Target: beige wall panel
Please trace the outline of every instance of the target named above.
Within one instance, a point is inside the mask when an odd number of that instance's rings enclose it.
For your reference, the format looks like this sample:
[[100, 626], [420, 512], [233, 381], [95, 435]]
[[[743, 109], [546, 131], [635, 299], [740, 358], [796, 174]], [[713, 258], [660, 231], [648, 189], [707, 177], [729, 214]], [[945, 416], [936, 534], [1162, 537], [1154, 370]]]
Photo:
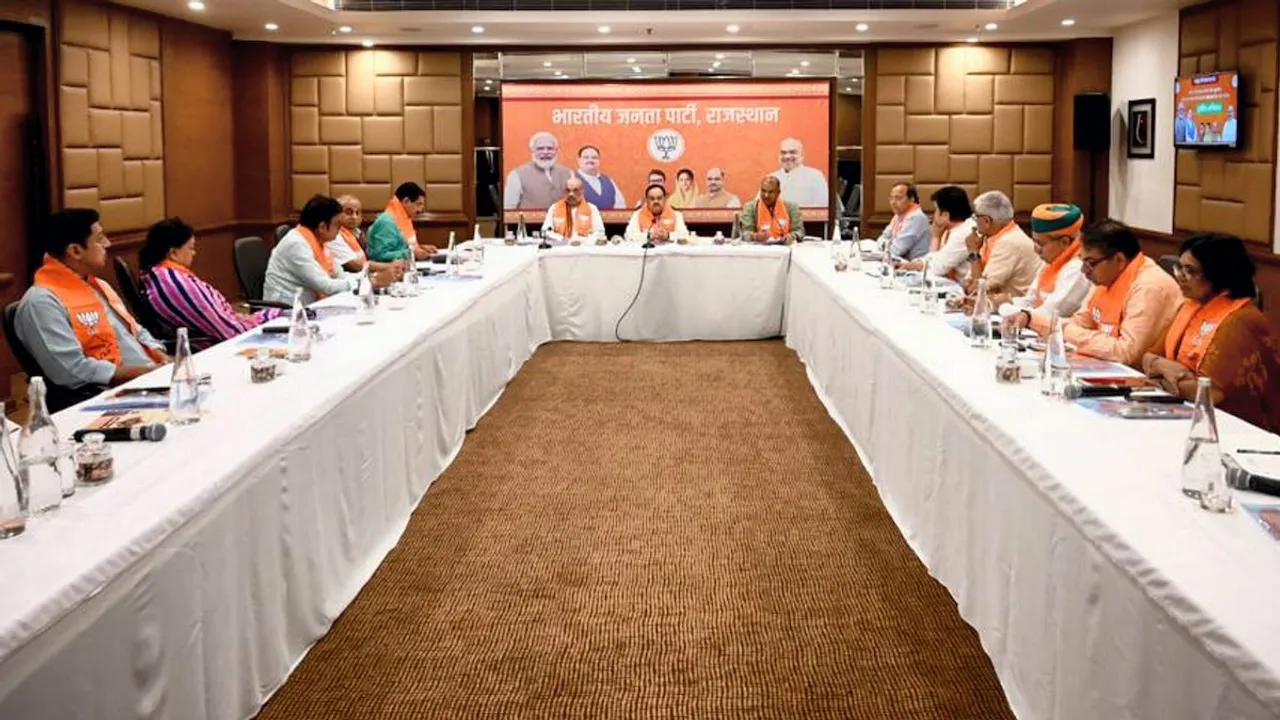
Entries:
[[877, 144], [900, 144], [904, 142], [905, 134], [905, 109], [901, 106], [876, 106], [876, 138]]
[[64, 147], [86, 147], [91, 145], [88, 96], [87, 90], [79, 88], [70, 88], [64, 86], [59, 89], [60, 100], [59, 105], [61, 123], [61, 139]]
[[1053, 74], [1055, 70], [1053, 51], [1047, 48], [1029, 47], [1017, 47], [1012, 50], [1010, 73], [1019, 74]]
[[301, 144], [317, 144], [320, 138], [318, 109], [306, 107], [291, 107], [291, 138], [294, 143]]
[[325, 195], [330, 194], [328, 175], [292, 174], [291, 179], [293, 205], [295, 209], [300, 208], [313, 196], [318, 194]]
[[959, 113], [965, 110], [964, 92], [965, 86], [966, 47], [947, 47], [937, 50], [937, 73], [935, 77], [935, 104], [934, 111], [938, 113]]
[[1182, 17], [1180, 25], [1180, 52], [1183, 57], [1211, 52], [1216, 49], [1217, 35], [1217, 12], [1203, 12], [1187, 13]]
[[112, 68], [111, 57], [108, 52], [100, 50], [89, 50], [89, 102], [92, 107], [107, 108], [112, 107]]
[[879, 145], [876, 149], [876, 169], [877, 173], [911, 175], [914, 171], [914, 162], [915, 156], [914, 149], [909, 146], [895, 146]]
[[112, 94], [112, 107], [123, 109], [130, 107], [131, 84], [130, 78], [129, 25], [128, 17], [122, 13], [111, 13], [110, 36], [111, 41], [110, 58]]
[[462, 211], [462, 198], [462, 188], [460, 184], [430, 184], [426, 186], [427, 192], [427, 209], [436, 212]]
[[329, 169], [329, 153], [327, 147], [315, 145], [293, 145], [291, 156], [291, 170], [296, 173], [327, 173]]
[[1238, 55], [1239, 41], [1240, 19], [1237, 5], [1225, 5], [1219, 9], [1218, 36], [1216, 48], [1221, 68], [1237, 68], [1239, 61]]
[[320, 113], [324, 115], [346, 115], [346, 77], [324, 77], [318, 79], [318, 102]]
[[1047, 184], [1052, 182], [1052, 155], [1019, 155], [1014, 158], [1014, 183], [1020, 185], [1027, 184]]
[[290, 103], [294, 106], [316, 106], [320, 104], [319, 97], [319, 77], [294, 77], [291, 82], [290, 93]]
[[993, 147], [996, 153], [1022, 153], [1024, 145], [1024, 109], [1022, 105], [997, 105], [994, 110], [994, 130]]
[[87, 49], [63, 44], [60, 48], [60, 83], [65, 86], [86, 87], [89, 81], [89, 61]]
[[121, 146], [123, 140], [121, 111], [90, 108], [89, 113], [89, 123], [91, 144], [96, 147], [110, 147], [117, 148]]
[[1015, 184], [1013, 196], [1011, 198], [1014, 204], [1015, 212], [1020, 213], [1030, 213], [1038, 205], [1052, 202], [1052, 194], [1051, 185], [1045, 184], [1040, 185], [1034, 184]]
[[942, 146], [919, 146], [914, 149], [914, 176], [917, 183], [946, 183], [949, 179], [949, 153], [947, 148]]
[[1185, 76], [1194, 74], [1199, 71], [1199, 67], [1198, 58], [1194, 57], [1182, 57], [1179, 62], [1179, 76]]
[[1219, 69], [1217, 55], [1216, 53], [1207, 53], [1199, 56], [1198, 63], [1199, 72], [1210, 72]]
[[971, 114], [987, 114], [992, 113], [994, 108], [993, 93], [993, 77], [989, 75], [967, 75], [964, 80], [964, 93], [965, 97], [964, 112]]
[[129, 72], [130, 90], [128, 107], [134, 110], [145, 111], [149, 109], [151, 98], [151, 88], [150, 65], [152, 61], [144, 58], [134, 56], [129, 59]]
[[939, 115], [941, 116], [906, 116], [905, 142], [912, 145], [921, 144], [947, 144], [950, 133], [950, 117]]
[[97, 209], [99, 205], [99, 201], [97, 187], [92, 188], [76, 189], [66, 189], [63, 194], [64, 207], [71, 208], [84, 208]]
[[[444, 153], [461, 153], [463, 132], [461, 107], [435, 106], [433, 110], [433, 144], [435, 152]], [[471, 128], [466, 128], [469, 133]]]
[[403, 92], [403, 80], [399, 77], [376, 77], [374, 85], [374, 108], [377, 115], [401, 115], [404, 109]]
[[460, 183], [462, 179], [462, 155], [428, 155], [425, 159], [425, 179], [427, 183]]
[[153, 20], [131, 15], [129, 19], [129, 49], [131, 54], [150, 59], [157, 59], [161, 58], [160, 49], [160, 35], [158, 23]]
[[346, 195], [351, 195], [357, 198], [366, 209], [379, 209], [384, 207], [392, 191], [387, 184], [377, 183], [345, 184], [335, 183], [331, 187], [331, 194], [335, 196]]
[[881, 174], [877, 172], [873, 196], [868, 199], [864, 193], [864, 202], [870, 201], [873, 206], [873, 212], [880, 214], [892, 214], [892, 209], [889, 203], [889, 196], [894, 185], [905, 182], [911, 182], [911, 177], [903, 174]]
[[1030, 105], [1024, 107], [1024, 152], [1031, 153], [1051, 153], [1053, 148], [1053, 120], [1054, 110], [1052, 106]]
[[1240, 165], [1241, 171], [1242, 200], [1250, 210], [1244, 213], [1242, 233], [1244, 238], [1266, 242], [1270, 239], [1273, 231], [1271, 220], [1266, 213], [1253, 211], [1252, 208], [1268, 207], [1272, 199], [1270, 181], [1274, 178], [1273, 165], [1260, 163]]
[[329, 148], [329, 179], [332, 184], [345, 183], [364, 183], [363, 170], [363, 154], [360, 147], [339, 146]]
[[149, 63], [150, 93], [150, 99], [154, 101], [162, 100], [162, 78], [160, 70], [160, 62], [152, 59]]
[[97, 151], [93, 149], [79, 148], [63, 148], [62, 153], [62, 167], [63, 183], [66, 188], [89, 188], [97, 186], [98, 178], [98, 166]]
[[411, 76], [417, 74], [417, 55], [414, 51], [386, 50], [376, 50], [374, 65], [376, 74], [380, 76]]
[[157, 222], [165, 217], [165, 211], [164, 164], [162, 160], [148, 160], [143, 163], [145, 189], [143, 196], [145, 203], [145, 212], [144, 223], [148, 225]]
[[911, 76], [906, 79], [906, 112], [910, 115], [931, 115], [934, 111], [935, 82], [933, 76]]
[[407, 152], [422, 153], [429, 153], [434, 151], [433, 111], [431, 107], [412, 107], [405, 107], [404, 118], [404, 147]]
[[1213, 199], [1225, 200], [1235, 202], [1243, 202], [1247, 190], [1243, 185], [1244, 169], [1253, 165], [1252, 163], [1234, 162], [1226, 162], [1223, 167], [1223, 195]]
[[345, 55], [342, 51], [328, 50], [299, 50], [292, 53], [292, 76], [342, 76], [346, 73]]
[[1222, 155], [1214, 153], [1204, 153], [1201, 158], [1201, 192], [1203, 200], [1218, 200], [1227, 198], [1226, 181], [1226, 162]]
[[983, 46], [969, 46], [967, 50], [966, 69], [969, 74], [1004, 74], [1010, 72], [1010, 49], [1005, 47]]
[[934, 49], [926, 47], [909, 47], [907, 48], [887, 48], [879, 50], [878, 59], [878, 70], [881, 74], [890, 75], [925, 75], [934, 73]]
[[418, 54], [418, 75], [460, 76], [462, 72], [461, 65], [461, 55], [457, 53], [436, 53], [424, 52]]
[[363, 178], [365, 182], [374, 183], [389, 183], [391, 179], [391, 167], [390, 156], [384, 155], [371, 156], [367, 155], [363, 157]]
[[951, 116], [950, 149], [954, 152], [960, 154], [979, 154], [990, 153], [993, 148], [993, 116], [975, 116]]
[[[125, 197], [124, 166], [124, 156], [122, 150], [114, 148], [98, 149], [98, 186], [100, 198], [104, 200]], [[127, 226], [131, 228], [137, 226]]]
[[122, 146], [125, 159], [136, 160], [146, 159], [152, 157], [151, 126], [150, 113], [126, 111], [121, 113], [122, 123]]
[[140, 196], [144, 194], [146, 189], [144, 161], [138, 160], [133, 161], [126, 161], [124, 164], [124, 174], [125, 194], [128, 196]]
[[1273, 162], [1274, 146], [1276, 138], [1277, 109], [1276, 92], [1264, 92], [1253, 119], [1259, 131], [1252, 146], [1255, 157], [1262, 162]]
[[147, 218], [145, 201], [142, 197], [109, 199], [101, 196], [99, 203], [100, 221], [104, 229], [109, 232], [141, 228], [147, 225]]
[[1277, 90], [1277, 42], [1270, 42], [1257, 46], [1260, 50], [1260, 60], [1255, 83], [1264, 93]]
[[363, 148], [366, 153], [375, 154], [395, 154], [403, 152], [405, 135], [403, 117], [364, 117], [363, 122]]
[[390, 185], [394, 187], [405, 182], [415, 182], [421, 185], [426, 186], [424, 161], [422, 155], [399, 155], [392, 157], [391, 166], [392, 177]]
[[944, 185], [937, 183], [917, 183], [916, 187], [920, 197], [920, 203], [923, 210], [927, 213], [932, 213], [934, 209], [934, 205], [931, 200], [932, 194]]
[[363, 139], [361, 123], [361, 118], [357, 117], [335, 116], [321, 116], [320, 121], [319, 143], [333, 145], [359, 145]]
[[1200, 181], [1198, 155], [1197, 151], [1191, 150], [1176, 150], [1176, 183], [1187, 185], [1198, 185]]
[[404, 77], [404, 101], [406, 105], [455, 105], [461, 102], [460, 80], [456, 77], [438, 76], [426, 76], [422, 77]]
[[151, 127], [150, 137], [152, 148], [151, 157], [154, 159], [163, 159], [163, 120], [162, 107], [161, 103], [153, 100], [149, 114]]
[[977, 183], [979, 178], [979, 155], [960, 155], [952, 154], [949, 158], [949, 165], [950, 181], [958, 184]]
[[1213, 232], [1228, 233], [1238, 236], [1243, 235], [1244, 223], [1244, 206], [1238, 203], [1225, 201], [1203, 199], [1201, 203], [1200, 215], [1201, 229]]
[[1192, 230], [1201, 228], [1200, 211], [1201, 202], [1199, 186], [1179, 185], [1175, 189], [1175, 212], [1174, 225], [1175, 229], [1185, 229]]
[[1239, 38], [1241, 43], [1247, 45], [1277, 40], [1277, 28], [1280, 24], [1276, 16], [1280, 11], [1275, 0], [1244, 0], [1241, 10], [1242, 23], [1240, 27]]
[[906, 95], [906, 75], [884, 75], [877, 78], [877, 84], [876, 101], [878, 105], [901, 105], [905, 103]]
[[979, 158], [979, 185], [983, 191], [998, 190], [1013, 198], [1013, 166], [1012, 157], [1007, 155], [985, 155]]
[[1007, 75], [995, 77], [995, 104], [1027, 104], [1052, 105], [1054, 100], [1053, 79], [1051, 75]]
[[60, 42], [86, 47], [107, 50], [110, 46], [109, 21], [106, 7], [85, 2], [64, 2], [59, 5], [61, 24]]
[[349, 51], [346, 56], [347, 70], [347, 113], [351, 115], [372, 115], [375, 111], [374, 88], [374, 51], [370, 50]]

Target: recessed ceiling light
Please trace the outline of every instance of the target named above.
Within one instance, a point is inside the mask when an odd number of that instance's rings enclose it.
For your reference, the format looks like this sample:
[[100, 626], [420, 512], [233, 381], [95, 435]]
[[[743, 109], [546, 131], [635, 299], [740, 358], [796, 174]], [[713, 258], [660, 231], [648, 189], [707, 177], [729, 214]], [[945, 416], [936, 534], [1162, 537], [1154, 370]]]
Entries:
[[542, 63], [543, 67], [548, 68], [552, 67], [552, 62], [548, 61], [545, 61]]
[[642, 70], [640, 66], [638, 65], [632, 65], [631, 67], [632, 71], [636, 73], [640, 73]]
[[850, 87], [846, 87], [845, 90], [847, 92], [852, 92], [854, 88]]
[[809, 67], [810, 65], [810, 61], [806, 60], [804, 60], [799, 64], [803, 67]]
[[561, 70], [556, 70], [554, 75], [561, 76], [565, 73]]
[[279, 26], [275, 23], [269, 22], [264, 25], [264, 28], [268, 31], [275, 31], [279, 29]]
[[860, 82], [861, 78], [860, 78], [854, 77], [856, 78], [852, 78], [851, 82], [855, 83], [855, 84]]
[[799, 72], [800, 72], [798, 68], [792, 68], [790, 72], [792, 74], [799, 74]]
[[868, 24], [864, 23], [859, 23], [855, 26], [855, 30], [859, 32], [866, 32], [869, 28]]
[[985, 29], [988, 31], [994, 31], [998, 29], [998, 24], [994, 22], [990, 22], [985, 25]]
[[971, 37], [966, 38], [966, 42], [969, 43], [977, 43], [979, 39], [979, 38], [975, 36], [971, 36]]
[[739, 32], [740, 28], [737, 24], [731, 24], [726, 27], [726, 31], [731, 34], [735, 34]]
[[1072, 18], [1066, 18], [1061, 21], [1061, 26], [1074, 26], [1076, 21]]
[[717, 68], [721, 66], [722, 62], [718, 60], [717, 60], [712, 63], [713, 68]]
[[629, 57], [625, 59], [628, 64], [635, 64], [636, 62], [636, 58], [634, 57]]
[[337, 28], [338, 32], [343, 33], [352, 33], [352, 27], [344, 25]]
[[716, 68], [714, 67], [709, 67], [708, 70], [708, 72], [715, 72]]
[[188, 4], [189, 9], [196, 11], [203, 11], [206, 7], [204, 3], [200, 0], [192, 0]]
[[374, 42], [369, 39], [365, 39], [361, 43], [364, 48], [370, 48], [374, 47]]
[[607, 25], [599, 25], [596, 31], [600, 34], [609, 34], [611, 31], [611, 27]]
[[479, 25], [471, 26], [471, 32], [474, 34], [481, 34], [485, 32], [485, 28]]
[[722, 60], [726, 57], [724, 53], [716, 53], [714, 56], [716, 60]]

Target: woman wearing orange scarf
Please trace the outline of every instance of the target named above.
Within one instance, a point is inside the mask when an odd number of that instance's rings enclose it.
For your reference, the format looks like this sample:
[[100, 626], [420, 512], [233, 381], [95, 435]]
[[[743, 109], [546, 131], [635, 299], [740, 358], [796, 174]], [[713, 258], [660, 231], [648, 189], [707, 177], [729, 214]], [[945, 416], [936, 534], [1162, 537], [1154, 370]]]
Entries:
[[1214, 403], [1225, 411], [1272, 432], [1280, 431], [1280, 358], [1267, 319], [1256, 306], [1255, 267], [1240, 239], [1229, 235], [1209, 234], [1192, 237], [1182, 245], [1175, 276], [1185, 298], [1166, 336], [1142, 358], [1143, 371], [1168, 391], [1190, 400], [1195, 398], [1199, 376], [1211, 379]]

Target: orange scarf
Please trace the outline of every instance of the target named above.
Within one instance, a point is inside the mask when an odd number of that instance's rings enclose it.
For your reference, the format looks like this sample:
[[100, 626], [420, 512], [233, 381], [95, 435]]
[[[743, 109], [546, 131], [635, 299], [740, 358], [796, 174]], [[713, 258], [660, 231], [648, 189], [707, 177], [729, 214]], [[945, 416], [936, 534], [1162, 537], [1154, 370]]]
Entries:
[[413, 246], [417, 244], [417, 238], [412, 219], [408, 215], [401, 201], [397, 197], [392, 197], [388, 203], [385, 211], [390, 213], [397, 227], [400, 231], [402, 236], [409, 245]]
[[998, 240], [1016, 227], [1016, 222], [1010, 221], [1008, 224], [989, 237], [985, 239], [980, 253], [981, 261], [984, 267], [989, 263], [989, 259]]
[[1038, 308], [1044, 302], [1045, 298], [1055, 290], [1057, 278], [1064, 266], [1078, 255], [1082, 244], [1082, 238], [1078, 237], [1049, 264], [1041, 272], [1037, 280], [1036, 290], [1037, 294], [1035, 304]]
[[[553, 231], [567, 238], [572, 234], [585, 238], [592, 234], [593, 218], [592, 205], [582, 200], [572, 212], [569, 207], [566, 200], [562, 199], [552, 205], [549, 211], [552, 215]], [[570, 214], [573, 218], [573, 231], [568, 231]]]
[[1175, 317], [1165, 339], [1165, 356], [1197, 372], [1218, 329], [1226, 318], [1251, 302], [1250, 298], [1231, 299], [1225, 293], [1217, 296], [1205, 304], [1189, 300], [1183, 303]]
[[361, 263], [367, 262], [367, 258], [353, 232], [344, 226], [340, 228], [340, 234], [350, 249], [354, 252]]
[[[312, 231], [304, 226], [298, 225], [295, 229], [302, 235], [308, 244], [312, 252], [313, 256], [324, 271], [326, 275], [332, 277], [334, 273], [334, 266], [332, 257], [327, 253]], [[325, 295], [317, 291], [316, 293], [317, 299], [322, 299]]]
[[656, 221], [660, 221], [663, 227], [669, 232], [674, 232], [676, 228], [676, 216], [674, 211], [669, 204], [664, 206], [662, 213], [658, 218], [654, 218], [647, 205], [639, 209], [638, 222], [641, 232], [648, 232], [650, 228]]
[[[46, 254], [43, 263], [34, 275], [34, 284], [50, 290], [66, 308], [71, 325], [85, 355], [96, 360], [106, 360], [119, 367], [122, 362], [120, 348], [103, 303], [104, 298], [118, 317], [124, 321], [135, 339], [139, 338], [140, 326], [126, 309], [120, 298], [109, 284], [93, 276], [83, 278], [60, 261]], [[162, 362], [163, 356], [139, 340], [140, 345], [153, 362]], [[106, 332], [98, 332], [100, 325]]]
[[189, 268], [167, 258], [161, 261], [157, 266], [194, 277], [194, 275]]
[[1123, 318], [1125, 303], [1132, 285], [1145, 262], [1145, 255], [1141, 253], [1135, 256], [1112, 284], [1108, 287], [1097, 287], [1091, 295], [1088, 303], [1091, 316], [1101, 332], [1112, 337], [1120, 338], [1120, 329]]
[[900, 215], [895, 215], [892, 219], [889, 226], [889, 236], [896, 238], [899, 231], [906, 218], [910, 216], [915, 212], [920, 211], [920, 207], [918, 203], [911, 203], [909, 207]]
[[[791, 230], [790, 218], [784, 202], [779, 198], [775, 203], [774, 211], [770, 211], [761, 199], [756, 201], [756, 232], [767, 232], [771, 238], [778, 240], [786, 238]], [[766, 220], [767, 213], [771, 220]]]

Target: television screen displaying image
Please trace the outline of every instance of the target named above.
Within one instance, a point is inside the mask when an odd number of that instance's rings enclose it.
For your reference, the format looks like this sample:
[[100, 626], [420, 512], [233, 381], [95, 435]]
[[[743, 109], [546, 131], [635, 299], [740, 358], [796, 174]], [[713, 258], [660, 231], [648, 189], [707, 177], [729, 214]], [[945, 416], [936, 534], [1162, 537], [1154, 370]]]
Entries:
[[1174, 101], [1176, 112], [1174, 127], [1175, 146], [1188, 148], [1239, 148], [1240, 136], [1239, 74], [1234, 71], [1220, 71], [1176, 78], [1175, 84]]

